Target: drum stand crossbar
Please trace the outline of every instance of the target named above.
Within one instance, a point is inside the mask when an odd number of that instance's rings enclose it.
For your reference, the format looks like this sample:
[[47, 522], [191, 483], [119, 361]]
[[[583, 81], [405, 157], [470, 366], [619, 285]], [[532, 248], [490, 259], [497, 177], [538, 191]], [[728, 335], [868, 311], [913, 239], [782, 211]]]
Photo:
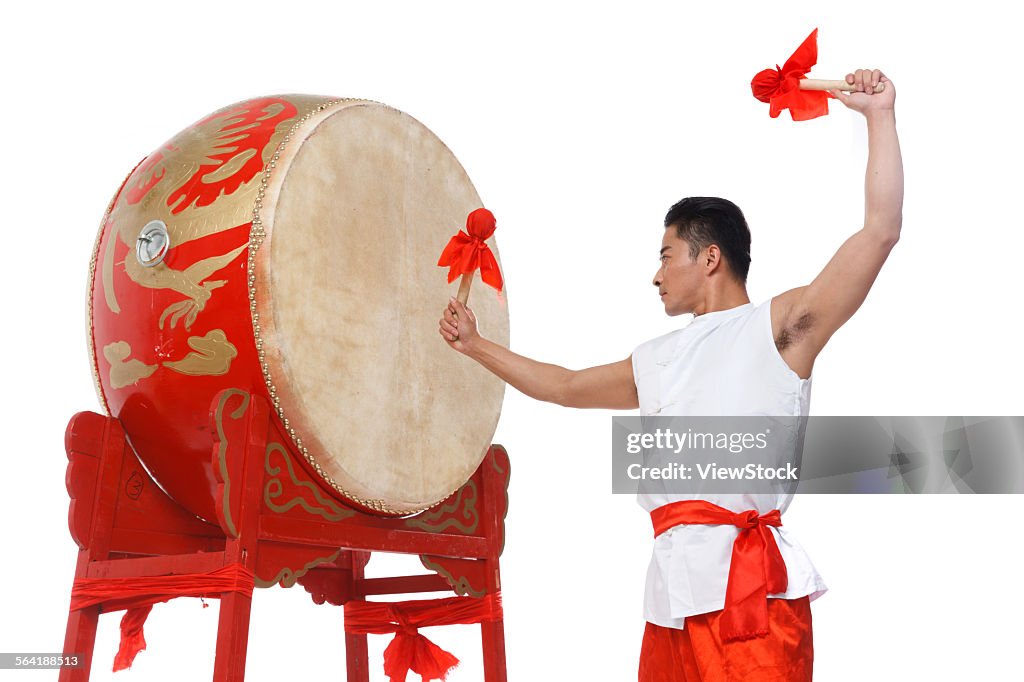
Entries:
[[[301, 457], [295, 457], [265, 398], [236, 389], [221, 390], [211, 405], [212, 467], [217, 483], [217, 526], [200, 520], [168, 497], [143, 468], [116, 419], [89, 412], [78, 413], [69, 421], [65, 441], [69, 462], [66, 481], [70, 498], [69, 529], [79, 548], [75, 578], [110, 579], [202, 574], [239, 564], [255, 575], [255, 587], [303, 585], [316, 604], [360, 602], [365, 596], [446, 591], [469, 597], [500, 596], [499, 557], [502, 551], [509, 475], [509, 457], [502, 446], [492, 445], [474, 475], [446, 500], [414, 516], [401, 518], [372, 515], [338, 501], [324, 491]], [[244, 678], [252, 594], [233, 591], [204, 595], [221, 599], [213, 677], [214, 682], [241, 682]], [[84, 657], [83, 667], [61, 669], [60, 682], [88, 682], [98, 621], [104, 604], [69, 611], [63, 652]], [[503, 622], [500, 617], [480, 622], [485, 682], [506, 682]], [[376, 578], [364, 578], [364, 569], [372, 551], [417, 554], [430, 574]], [[368, 682], [367, 634], [345, 633], [347, 679], [351, 682]]]

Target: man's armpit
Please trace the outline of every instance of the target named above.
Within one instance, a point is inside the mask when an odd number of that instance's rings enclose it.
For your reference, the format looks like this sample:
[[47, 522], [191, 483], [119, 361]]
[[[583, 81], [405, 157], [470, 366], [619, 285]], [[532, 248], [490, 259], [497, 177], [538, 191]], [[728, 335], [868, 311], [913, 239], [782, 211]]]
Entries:
[[776, 337], [775, 342], [780, 353], [787, 349], [796, 345], [806, 338], [814, 328], [816, 321], [815, 315], [808, 310], [797, 315], [795, 319], [785, 321], [782, 329]]

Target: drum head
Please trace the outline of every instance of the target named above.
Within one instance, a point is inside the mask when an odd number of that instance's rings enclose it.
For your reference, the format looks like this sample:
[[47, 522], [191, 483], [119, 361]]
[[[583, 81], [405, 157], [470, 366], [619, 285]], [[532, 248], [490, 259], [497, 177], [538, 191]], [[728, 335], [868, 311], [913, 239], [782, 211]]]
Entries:
[[[437, 504], [470, 478], [490, 446], [502, 404], [504, 383], [475, 362], [448, 347], [437, 331], [443, 308], [459, 287], [436, 262], [449, 239], [465, 226], [467, 213], [483, 205], [466, 173], [449, 149], [419, 121], [390, 107], [366, 101], [346, 101], [322, 109], [294, 129], [271, 169], [264, 197], [256, 210], [266, 236], [252, 256], [257, 347], [263, 349], [264, 376], [289, 433], [314, 470], [340, 494], [383, 513], [410, 513]], [[508, 345], [508, 315], [503, 298], [475, 275], [469, 302], [483, 334], [498, 343]], [[493, 237], [487, 243], [498, 257]]]

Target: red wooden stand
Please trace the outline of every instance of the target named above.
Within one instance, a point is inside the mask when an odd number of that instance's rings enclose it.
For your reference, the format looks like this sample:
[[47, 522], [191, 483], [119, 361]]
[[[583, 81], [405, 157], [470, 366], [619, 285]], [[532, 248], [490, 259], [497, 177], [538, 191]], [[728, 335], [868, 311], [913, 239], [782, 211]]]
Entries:
[[[204, 573], [238, 562], [254, 573], [256, 587], [303, 585], [318, 605], [326, 601], [338, 605], [370, 595], [447, 591], [476, 598], [500, 591], [499, 557], [502, 550], [509, 470], [508, 453], [499, 445], [492, 445], [473, 477], [442, 503], [405, 519], [369, 515], [326, 494], [309, 472], [305, 461], [292, 455], [265, 399], [237, 389], [225, 389], [216, 395], [210, 411], [213, 471], [218, 483], [217, 502], [218, 526], [203, 522], [169, 498], [150, 477], [133, 452], [117, 419], [89, 412], [78, 413], [69, 421], [65, 441], [69, 462], [66, 481], [70, 497], [69, 530], [79, 549], [75, 579], [157, 576]], [[251, 596], [227, 591], [221, 598], [213, 682], [238, 682], [244, 679]], [[85, 682], [89, 679], [100, 605], [70, 612], [63, 652], [85, 657], [84, 667], [61, 669], [60, 682]], [[418, 554], [430, 574], [370, 579], [363, 572], [372, 551]], [[503, 620], [481, 622], [485, 682], [506, 682]], [[367, 635], [345, 634], [348, 682], [368, 681]]]

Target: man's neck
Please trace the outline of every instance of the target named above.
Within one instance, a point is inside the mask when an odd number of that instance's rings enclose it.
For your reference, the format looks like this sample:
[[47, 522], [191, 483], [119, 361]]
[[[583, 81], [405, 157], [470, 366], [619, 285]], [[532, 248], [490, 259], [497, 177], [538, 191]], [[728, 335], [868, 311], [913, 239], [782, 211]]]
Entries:
[[712, 312], [731, 309], [751, 302], [744, 288], [735, 288], [724, 291], [714, 292], [709, 292], [702, 303], [695, 307], [694, 312], [695, 317]]

